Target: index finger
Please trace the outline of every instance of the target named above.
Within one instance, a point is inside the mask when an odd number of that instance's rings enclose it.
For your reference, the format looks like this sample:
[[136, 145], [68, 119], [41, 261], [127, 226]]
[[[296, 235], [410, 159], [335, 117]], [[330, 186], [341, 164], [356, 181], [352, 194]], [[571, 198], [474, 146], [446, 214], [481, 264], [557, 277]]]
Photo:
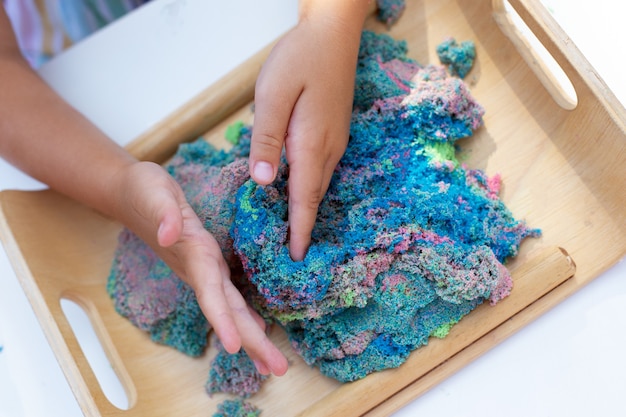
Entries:
[[276, 68], [269, 61], [261, 72], [255, 90], [255, 110], [249, 156], [250, 173], [253, 180], [259, 184], [266, 185], [272, 182], [276, 175], [292, 111], [296, 101], [301, 91], [301, 86], [285, 75], [281, 67]]
[[320, 203], [326, 190], [329, 180], [325, 171], [326, 163], [324, 159], [316, 156], [319, 151], [304, 148], [298, 150], [296, 154], [290, 154], [288, 187], [289, 187], [288, 215], [289, 223], [289, 248], [291, 257], [295, 261], [303, 260], [310, 245], [312, 231], [314, 227]]
[[[242, 340], [237, 328], [233, 312], [227, 300], [226, 291], [224, 287], [224, 275], [229, 279], [229, 273], [228, 268], [222, 260], [215, 257], [198, 248], [193, 248], [187, 252], [189, 256], [188, 268], [189, 275], [194, 283], [194, 289], [198, 304], [226, 350], [230, 353], [236, 352], [241, 348]], [[195, 260], [204, 260], [201, 263]]]

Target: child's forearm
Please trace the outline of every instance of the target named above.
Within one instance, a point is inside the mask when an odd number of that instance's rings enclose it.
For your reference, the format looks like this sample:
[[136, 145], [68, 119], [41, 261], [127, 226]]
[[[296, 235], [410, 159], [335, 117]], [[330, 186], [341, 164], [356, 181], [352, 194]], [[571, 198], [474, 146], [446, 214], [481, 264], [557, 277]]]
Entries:
[[0, 8], [0, 57], [0, 156], [23, 171], [63, 193], [109, 215], [113, 215], [114, 201], [110, 197], [111, 178], [124, 166], [133, 163], [134, 159], [62, 99], [32, 70], [21, 56], [12, 34], [4, 11]]
[[113, 209], [108, 191], [112, 178], [122, 167], [134, 162], [129, 155], [53, 92], [37, 75], [19, 63], [0, 60], [0, 155], [18, 168], [55, 189], [69, 196], [110, 215]]
[[193, 288], [200, 307], [228, 351], [236, 353], [242, 346], [263, 373], [285, 374], [288, 366], [287, 360], [273, 343], [268, 339], [260, 320], [250, 313], [245, 300], [230, 281], [230, 272], [215, 238], [208, 232], [187, 201], [182, 189], [163, 168], [155, 164], [137, 161], [59, 97], [28, 65], [21, 56], [4, 10], [0, 5], [0, 156], [55, 189], [114, 218], [127, 226], [154, 249], [157, 255], [167, 263], [178, 276]]

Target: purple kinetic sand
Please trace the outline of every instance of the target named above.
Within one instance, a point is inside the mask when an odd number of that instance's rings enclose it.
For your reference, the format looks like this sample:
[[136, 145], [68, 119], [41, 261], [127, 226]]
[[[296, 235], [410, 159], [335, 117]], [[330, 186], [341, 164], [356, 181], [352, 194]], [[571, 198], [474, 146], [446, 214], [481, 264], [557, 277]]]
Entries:
[[[343, 382], [361, 378], [369, 373], [401, 365], [412, 351], [426, 344], [430, 336], [444, 336], [451, 327], [484, 300], [494, 304], [510, 293], [512, 281], [502, 262], [515, 255], [523, 238], [540, 234], [514, 218], [498, 196], [500, 179], [465, 167], [455, 159], [455, 141], [470, 135], [482, 125], [483, 110], [460, 78], [448, 76], [444, 66], [422, 66], [406, 56], [406, 43], [364, 31], [360, 50], [349, 144], [321, 204], [308, 255], [302, 262], [293, 262], [288, 253], [287, 168], [283, 163], [273, 184], [261, 187], [247, 177], [246, 158], [249, 151], [250, 128], [240, 127], [241, 139], [230, 152], [218, 151], [201, 140], [182, 147], [168, 170], [179, 182], [208, 229], [217, 236], [233, 271], [244, 270], [239, 283], [247, 299], [265, 317], [278, 322], [285, 330], [293, 346], [307, 363], [317, 366], [324, 374]], [[113, 295], [131, 296], [125, 288], [139, 286], [134, 280], [151, 280], [154, 273], [146, 265], [138, 273], [133, 267], [139, 255], [150, 250], [120, 241], [109, 287]], [[140, 322], [157, 312], [147, 310], [128, 314]], [[126, 276], [115, 265], [124, 263]]]
[[[211, 327], [204, 317], [189, 286], [179, 279], [164, 262], [159, 259], [153, 251], [128, 229], [124, 229], [120, 236], [107, 286], [108, 292], [114, 301], [116, 310], [138, 327], [149, 332], [153, 340], [172, 346], [189, 355], [196, 356], [202, 353], [207, 344], [207, 336]], [[168, 165], [168, 169], [184, 189], [188, 200], [205, 226], [217, 240], [223, 250], [224, 257], [233, 267], [235, 273], [237, 260], [234, 254], [229, 229], [232, 222], [234, 197], [238, 188], [249, 178], [247, 160], [240, 157], [235, 151], [228, 153], [208, 148], [203, 141], [181, 146], [177, 154]]]
[[208, 379], [205, 388], [209, 395], [220, 392], [247, 398], [259, 391], [263, 382], [268, 378], [258, 372], [253, 362], [243, 349], [234, 354], [230, 354], [224, 349], [220, 342], [216, 343], [218, 352], [212, 363]]
[[106, 288], [114, 301], [116, 310], [139, 328], [148, 332], [154, 341], [172, 346], [191, 356], [197, 356], [202, 353], [206, 344], [208, 332], [211, 328], [201, 312], [191, 288], [177, 277], [167, 265], [141, 240], [126, 228], [119, 236], [117, 250]]

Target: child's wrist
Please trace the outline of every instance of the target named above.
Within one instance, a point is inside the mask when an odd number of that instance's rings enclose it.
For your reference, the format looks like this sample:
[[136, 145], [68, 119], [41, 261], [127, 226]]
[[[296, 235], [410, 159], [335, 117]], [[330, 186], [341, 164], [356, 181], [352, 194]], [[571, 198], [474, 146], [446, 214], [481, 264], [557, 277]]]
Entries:
[[302, 0], [300, 4], [299, 17], [299, 21], [316, 20], [316, 24], [320, 22], [325, 25], [333, 25], [335, 29], [342, 31], [346, 34], [352, 34], [360, 37], [364, 22], [366, 18], [376, 7], [376, 2], [373, 0]]

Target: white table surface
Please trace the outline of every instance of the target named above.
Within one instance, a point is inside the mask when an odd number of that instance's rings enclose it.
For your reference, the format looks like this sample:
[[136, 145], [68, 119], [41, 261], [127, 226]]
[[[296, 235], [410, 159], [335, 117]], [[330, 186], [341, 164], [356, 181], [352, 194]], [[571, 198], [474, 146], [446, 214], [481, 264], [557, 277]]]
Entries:
[[[156, 0], [114, 23], [66, 52], [41, 69], [41, 73], [63, 96], [120, 144], [127, 143], [294, 24], [296, 17], [296, 2], [282, 0], [211, 2], [204, 0]], [[626, 416], [626, 360], [624, 356], [626, 341], [626, 320], [623, 310], [626, 305], [626, 262], [622, 261], [586, 287], [395, 414], [399, 417], [422, 415], [455, 416]], [[66, 417], [83, 416], [45, 338], [37, 320], [18, 282], [4, 250], [0, 248], [0, 417], [62, 416]], [[626, 104], [626, 82], [616, 54], [621, 53], [626, 32], [622, 19], [626, 14], [626, 6], [616, 0], [542, 0], [622, 102]], [[0, 189], [39, 189], [43, 186], [0, 160]], [[125, 407], [125, 398], [102, 358], [95, 358], [96, 373], [102, 374], [105, 391], [115, 405]], [[68, 314], [72, 320], [81, 320], [81, 315], [68, 306]], [[82, 322], [75, 326], [87, 335], [89, 327]], [[253, 13], [239, 14], [244, 2], [246, 9], [257, 8]], [[248, 31], [239, 33], [231, 27], [249, 27]], [[85, 349], [97, 355], [97, 348]]]

